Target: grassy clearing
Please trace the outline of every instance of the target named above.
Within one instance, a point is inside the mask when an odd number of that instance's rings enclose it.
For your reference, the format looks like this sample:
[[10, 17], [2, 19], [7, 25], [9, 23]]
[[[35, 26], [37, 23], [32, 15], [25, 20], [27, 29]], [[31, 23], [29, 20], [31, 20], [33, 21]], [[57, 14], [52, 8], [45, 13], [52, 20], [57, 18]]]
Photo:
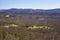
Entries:
[[28, 29], [52, 29], [50, 27], [44, 26], [31, 26], [33, 27], [28, 27]]
[[11, 27], [18, 27], [18, 25], [16, 24], [9, 24], [2, 27], [8, 28]]
[[6, 15], [5, 17], [10, 17], [10, 15]]
[[45, 20], [45, 18], [40, 18], [37, 20]]

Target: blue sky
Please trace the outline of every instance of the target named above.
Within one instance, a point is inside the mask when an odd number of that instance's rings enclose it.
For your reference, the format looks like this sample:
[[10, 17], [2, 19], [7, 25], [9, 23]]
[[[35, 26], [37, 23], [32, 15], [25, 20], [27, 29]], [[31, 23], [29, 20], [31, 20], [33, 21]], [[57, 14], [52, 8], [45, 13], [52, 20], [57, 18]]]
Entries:
[[29, 9], [27, 8], [32, 9], [30, 8], [35, 9], [49, 9], [60, 8], [60, 0], [0, 0], [0, 9], [4, 9], [17, 8], [26, 8]]

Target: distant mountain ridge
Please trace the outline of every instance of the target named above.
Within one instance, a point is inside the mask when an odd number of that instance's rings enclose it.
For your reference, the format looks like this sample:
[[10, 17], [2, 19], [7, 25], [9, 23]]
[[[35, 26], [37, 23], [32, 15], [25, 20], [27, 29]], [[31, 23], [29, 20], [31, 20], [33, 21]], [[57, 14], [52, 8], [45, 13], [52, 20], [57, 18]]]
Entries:
[[10, 9], [0, 10], [0, 12], [8, 12], [13, 13], [17, 12], [20, 13], [18, 12], [30, 13], [60, 13], [60, 8], [54, 9], [50, 9], [46, 10], [42, 9], [19, 9], [14, 8]]

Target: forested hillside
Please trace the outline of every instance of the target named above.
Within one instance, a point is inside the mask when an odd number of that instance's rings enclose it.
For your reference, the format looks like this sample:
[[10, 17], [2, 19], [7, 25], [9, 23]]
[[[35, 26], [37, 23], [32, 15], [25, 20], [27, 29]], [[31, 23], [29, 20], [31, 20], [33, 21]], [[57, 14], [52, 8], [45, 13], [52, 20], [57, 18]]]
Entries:
[[0, 40], [60, 40], [60, 9], [44, 10], [40, 9], [7, 9], [5, 10], [0, 10]]

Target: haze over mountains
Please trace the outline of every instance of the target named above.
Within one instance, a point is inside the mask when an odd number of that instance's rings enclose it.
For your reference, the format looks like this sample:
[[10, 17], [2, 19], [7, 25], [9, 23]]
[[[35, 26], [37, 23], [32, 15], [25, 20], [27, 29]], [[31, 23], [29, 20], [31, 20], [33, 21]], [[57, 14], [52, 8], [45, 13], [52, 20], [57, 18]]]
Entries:
[[52, 13], [58, 13], [56, 14], [60, 13], [60, 8], [52, 9], [45, 10], [43, 9], [20, 9], [13, 8], [9, 9], [4, 9], [0, 10], [0, 12], [8, 12], [12, 13], [19, 12], [23, 12], [27, 13], [25, 12], [30, 13], [49, 13], [47, 14]]

